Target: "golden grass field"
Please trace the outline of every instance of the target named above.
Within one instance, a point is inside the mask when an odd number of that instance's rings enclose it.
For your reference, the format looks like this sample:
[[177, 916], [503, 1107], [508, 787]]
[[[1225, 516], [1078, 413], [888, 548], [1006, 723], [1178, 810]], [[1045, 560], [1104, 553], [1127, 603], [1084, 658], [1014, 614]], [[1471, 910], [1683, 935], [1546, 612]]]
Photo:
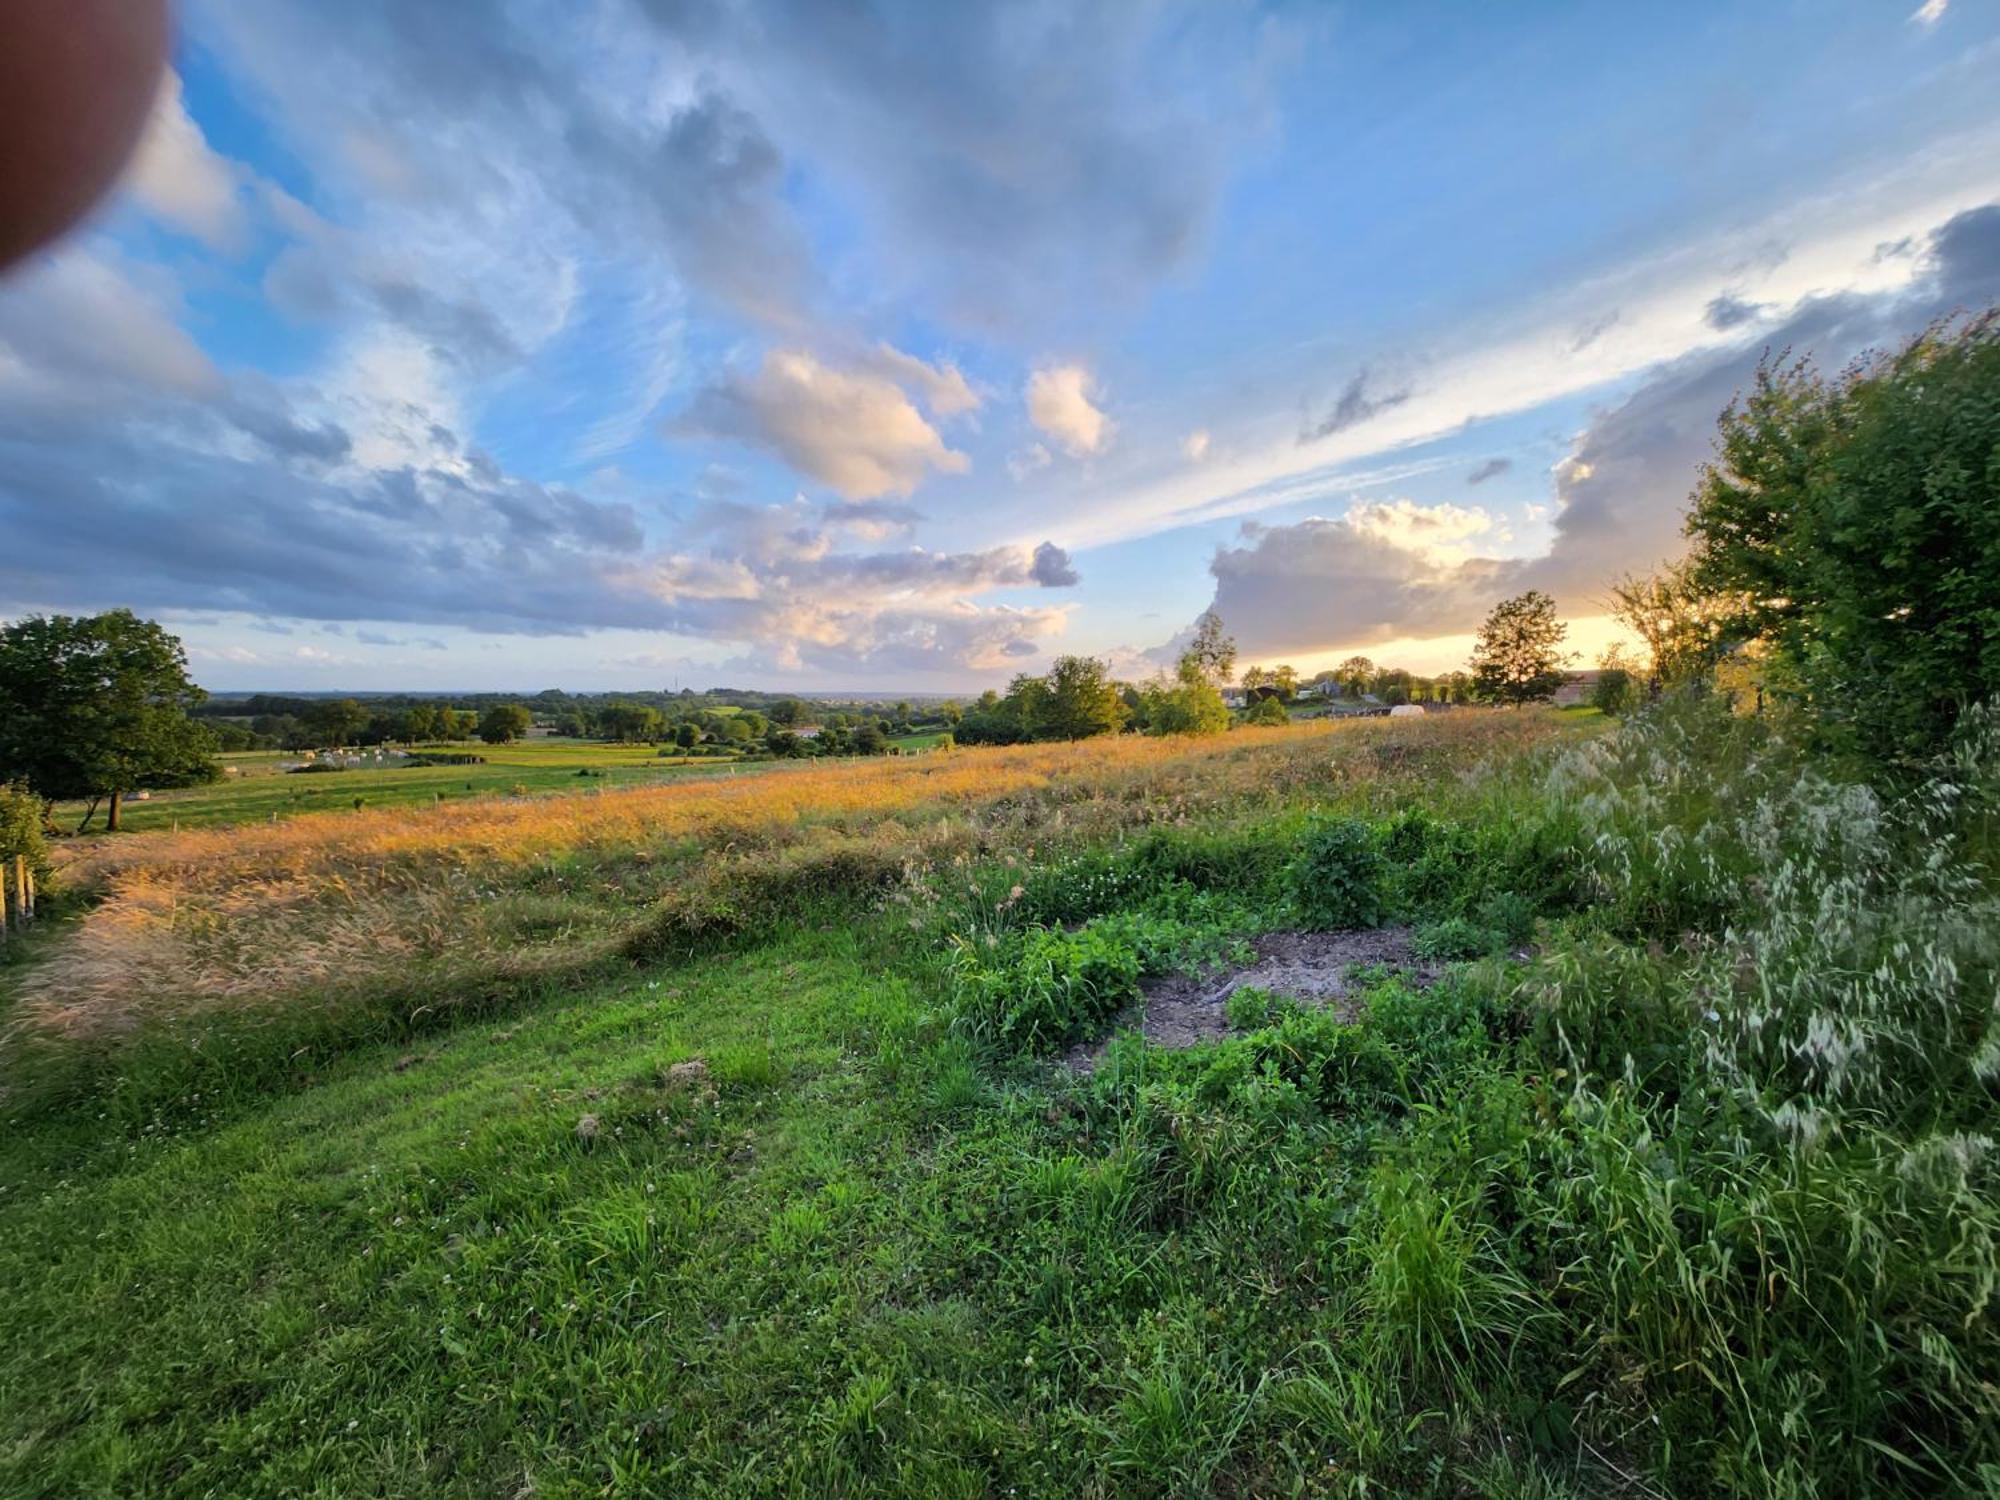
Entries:
[[1319, 721], [1200, 739], [1115, 738], [769, 770], [760, 774], [599, 792], [302, 816], [276, 823], [135, 834], [74, 844], [59, 871], [65, 885], [89, 894], [91, 904], [18, 980], [0, 1056], [40, 1043], [105, 1043], [161, 1020], [176, 1025], [217, 1013], [298, 1021], [300, 1007], [342, 1008], [357, 997], [407, 994], [412, 1008], [445, 1005], [499, 986], [604, 961], [664, 902], [812, 844], [858, 845], [916, 868], [996, 850], [1031, 850], [1328, 786], [1350, 786], [1417, 757], [1480, 758], [1550, 734], [1558, 714], [1469, 711], [1415, 720]]

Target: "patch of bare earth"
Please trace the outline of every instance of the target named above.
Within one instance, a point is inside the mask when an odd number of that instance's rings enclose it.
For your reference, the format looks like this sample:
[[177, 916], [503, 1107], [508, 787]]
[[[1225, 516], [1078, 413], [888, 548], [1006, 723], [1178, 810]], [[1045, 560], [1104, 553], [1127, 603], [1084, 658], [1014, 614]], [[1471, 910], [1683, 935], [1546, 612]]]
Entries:
[[1062, 1059], [1065, 1066], [1083, 1074], [1094, 1070], [1115, 1035], [1136, 1027], [1152, 1046], [1178, 1050], [1225, 1037], [1234, 1032], [1227, 1015], [1228, 999], [1240, 989], [1257, 989], [1317, 1007], [1329, 1007], [1350, 1021], [1359, 1013], [1360, 972], [1388, 970], [1421, 987], [1437, 979], [1439, 968], [1414, 956], [1407, 927], [1328, 932], [1276, 931], [1253, 939], [1254, 958], [1249, 964], [1205, 973], [1168, 975], [1145, 986], [1140, 1003], [1119, 1015], [1108, 1035], [1074, 1046]]

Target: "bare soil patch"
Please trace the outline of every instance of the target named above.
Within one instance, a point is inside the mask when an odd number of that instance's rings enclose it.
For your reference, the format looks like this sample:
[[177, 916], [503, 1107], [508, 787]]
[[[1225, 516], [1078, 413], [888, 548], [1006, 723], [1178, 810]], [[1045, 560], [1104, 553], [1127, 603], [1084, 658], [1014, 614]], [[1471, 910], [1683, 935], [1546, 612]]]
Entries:
[[1093, 1072], [1115, 1034], [1137, 1027], [1153, 1046], [1178, 1050], [1231, 1035], [1226, 1003], [1238, 989], [1255, 988], [1317, 1007], [1332, 1007], [1345, 1019], [1354, 1019], [1359, 1009], [1357, 970], [1387, 968], [1418, 987], [1435, 981], [1441, 968], [1415, 957], [1406, 927], [1331, 932], [1275, 931], [1253, 939], [1254, 959], [1247, 965], [1202, 973], [1169, 975], [1146, 985], [1141, 1002], [1122, 1013], [1105, 1036], [1077, 1045], [1064, 1055], [1064, 1066], [1081, 1073]]

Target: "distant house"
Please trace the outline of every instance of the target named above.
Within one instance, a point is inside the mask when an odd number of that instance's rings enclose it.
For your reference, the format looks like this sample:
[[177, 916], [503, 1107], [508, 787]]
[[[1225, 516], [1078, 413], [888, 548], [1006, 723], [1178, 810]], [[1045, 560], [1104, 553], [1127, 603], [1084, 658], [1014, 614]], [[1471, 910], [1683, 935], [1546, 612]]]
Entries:
[[1557, 689], [1553, 697], [1554, 705], [1561, 707], [1584, 705], [1591, 700], [1602, 673], [1595, 669], [1568, 672], [1563, 682]]
[[1225, 705], [1233, 709], [1243, 707], [1246, 702], [1246, 695], [1243, 689], [1236, 687], [1225, 687], [1220, 690], [1220, 694]]

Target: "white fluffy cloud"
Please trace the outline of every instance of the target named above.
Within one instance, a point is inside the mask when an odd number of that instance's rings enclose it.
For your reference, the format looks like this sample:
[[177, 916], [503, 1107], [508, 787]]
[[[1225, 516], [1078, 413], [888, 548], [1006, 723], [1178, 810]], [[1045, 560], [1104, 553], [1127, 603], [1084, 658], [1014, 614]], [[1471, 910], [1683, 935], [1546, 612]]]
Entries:
[[244, 169], [215, 153], [185, 107], [180, 77], [171, 70], [163, 79], [148, 126], [128, 172], [124, 185], [151, 213], [219, 250], [233, 250], [243, 243], [247, 222], [237, 195]]
[[1495, 531], [1495, 519], [1481, 507], [1463, 507], [1447, 503], [1427, 507], [1406, 499], [1354, 505], [1344, 518], [1353, 531], [1436, 561], [1462, 561], [1469, 555], [1468, 540]]
[[1088, 370], [1078, 363], [1045, 366], [1031, 373], [1025, 393], [1030, 422], [1066, 452], [1079, 458], [1099, 453], [1108, 445], [1114, 429], [1108, 417], [1092, 400], [1094, 386]]
[[772, 452], [790, 466], [854, 501], [890, 495], [908, 496], [931, 472], [960, 473], [970, 468], [966, 454], [950, 448], [900, 386], [877, 372], [834, 369], [803, 350], [781, 350], [767, 354], [755, 374], [733, 377], [703, 393], [673, 428], [680, 433], [732, 438]]

